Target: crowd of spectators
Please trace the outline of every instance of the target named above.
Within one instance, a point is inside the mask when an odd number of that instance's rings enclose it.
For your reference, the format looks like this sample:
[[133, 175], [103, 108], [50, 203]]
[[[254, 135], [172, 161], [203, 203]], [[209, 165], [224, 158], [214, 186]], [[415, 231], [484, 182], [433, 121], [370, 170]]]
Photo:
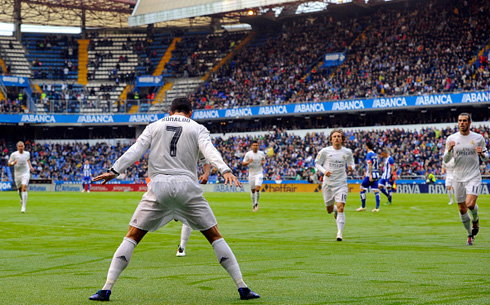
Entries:
[[[267, 42], [243, 49], [231, 62], [216, 73], [199, 89], [190, 95], [198, 108], [210, 109], [217, 108], [229, 108], [247, 105], [263, 105], [359, 98], [449, 92], [468, 90], [490, 90], [488, 60], [485, 54], [474, 60], [478, 52], [489, 42], [490, 34], [490, 2], [482, 0], [448, 1], [432, 0], [415, 2], [405, 9], [381, 7], [372, 14], [343, 20], [336, 20], [326, 15], [301, 19], [285, 22], [281, 31], [273, 29], [260, 29]], [[348, 57], [338, 70], [329, 68], [317, 69], [317, 61], [321, 62], [324, 54], [345, 50]]]
[[[85, 143], [63, 144], [42, 144], [30, 143], [26, 140], [26, 150], [30, 151], [31, 155], [31, 163], [34, 169], [32, 176], [34, 178], [48, 178], [60, 181], [74, 181], [81, 180], [82, 175], [81, 168], [84, 161], [88, 159], [94, 168], [94, 174], [102, 173], [108, 170], [114, 161], [128, 149], [130, 145], [117, 143], [114, 147], [102, 142], [92, 145]], [[125, 172], [121, 179], [134, 181], [138, 183], [143, 181], [147, 170], [147, 155], [139, 162], [138, 162]]]
[[331, 52], [344, 51], [357, 35], [362, 31], [362, 27], [355, 18], [342, 21], [335, 21], [332, 17], [324, 16], [311, 17], [285, 22], [280, 31], [273, 28], [261, 30], [253, 45], [241, 50], [231, 62], [212, 75], [210, 80], [202, 87], [190, 96], [198, 108], [228, 108], [247, 105], [267, 105], [280, 104], [301, 101], [305, 100], [303, 96], [307, 87], [307, 82], [304, 78], [313, 64], [326, 53]]
[[[77, 65], [78, 51], [78, 44], [75, 36], [71, 35], [70, 36], [64, 35], [48, 35], [41, 39], [36, 40], [36, 51], [42, 51], [35, 53], [40, 56], [45, 55], [50, 55], [45, 58], [52, 59], [45, 61], [42, 57], [36, 58], [32, 61], [34, 79], [68, 79], [70, 72], [76, 72], [78, 69]], [[54, 63], [53, 64], [52, 57], [54, 55], [63, 60], [63, 64], [59, 66], [58, 62]]]
[[8, 98], [6, 99], [0, 100], [0, 113], [6, 113], [11, 114], [20, 113], [24, 113], [25, 111], [23, 107], [22, 108], [22, 103], [17, 99], [12, 99]]
[[205, 75], [214, 66], [219, 63], [219, 60], [229, 54], [233, 49], [237, 45], [246, 37], [247, 33], [243, 32], [235, 32], [231, 33], [227, 31], [219, 34], [211, 34], [192, 36], [183, 36], [181, 41], [176, 44], [176, 48], [172, 53], [172, 60], [166, 66], [166, 71], [172, 70], [172, 77], [196, 77]]
[[[246, 152], [250, 150], [252, 140], [259, 139], [260, 147], [267, 155], [267, 161], [264, 170], [264, 179], [269, 180], [305, 180], [319, 184], [320, 175], [315, 169], [314, 161], [319, 151], [324, 147], [329, 146], [328, 135], [322, 132], [310, 132], [303, 137], [285, 131], [277, 130], [257, 137], [247, 136], [218, 137], [213, 139], [213, 143], [221, 153], [225, 161], [240, 179], [246, 180], [248, 176], [248, 167], [241, 165]], [[399, 178], [422, 178], [429, 173], [443, 177], [442, 158], [445, 148], [445, 139], [457, 129], [448, 127], [443, 129], [425, 128], [418, 131], [399, 128], [389, 130], [351, 131], [346, 132], [346, 146], [352, 150], [356, 167], [348, 176], [353, 179], [362, 179], [366, 169], [364, 144], [368, 141], [374, 142], [376, 152], [380, 153], [382, 149], [388, 148], [396, 163], [395, 170]], [[88, 159], [95, 168], [94, 174], [105, 172], [129, 147], [129, 143], [111, 145], [101, 142], [91, 145], [87, 143], [63, 144], [38, 144], [26, 142], [26, 150], [31, 151], [31, 162], [35, 170], [33, 178], [51, 178], [55, 180], [73, 181], [81, 178], [81, 167], [84, 161]], [[148, 167], [148, 153], [128, 169], [121, 178], [139, 183], [144, 181]], [[490, 144], [490, 127], [475, 126], [472, 131], [480, 133], [486, 138], [488, 148]], [[490, 176], [490, 162], [481, 162], [481, 173]], [[212, 169], [213, 176], [217, 174], [216, 169]]]

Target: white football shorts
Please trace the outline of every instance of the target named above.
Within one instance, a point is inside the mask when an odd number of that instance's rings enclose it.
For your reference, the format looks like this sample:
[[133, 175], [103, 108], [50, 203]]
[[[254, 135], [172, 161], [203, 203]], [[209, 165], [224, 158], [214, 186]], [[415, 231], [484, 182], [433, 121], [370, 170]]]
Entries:
[[322, 186], [322, 191], [325, 204], [327, 207], [332, 205], [337, 202], [346, 203], [348, 191], [348, 187], [347, 185], [335, 186], [331, 186], [324, 184]]
[[218, 224], [216, 219], [207, 201], [203, 196], [203, 190], [199, 185], [197, 181], [188, 176], [182, 175], [158, 175], [150, 180], [152, 181], [148, 185], [148, 190], [143, 196], [131, 219], [129, 225], [147, 231], [155, 231], [174, 219], [178, 220], [185, 224], [189, 225], [192, 229], [202, 231], [207, 230]]
[[29, 183], [30, 178], [30, 174], [25, 174], [21, 175], [16, 175], [15, 178], [15, 183], [17, 188], [20, 188], [22, 184], [23, 185], [28, 185]]
[[445, 182], [445, 186], [448, 187], [452, 187], [453, 185], [452, 175], [446, 175]]
[[263, 174], [261, 173], [262, 174], [250, 175], [249, 177], [249, 181], [250, 187], [251, 189], [255, 189], [256, 186], [261, 186], [263, 182]]
[[474, 195], [478, 196], [480, 191], [481, 183], [481, 179], [480, 177], [472, 179], [466, 182], [462, 182], [452, 181], [452, 184], [454, 191], [455, 198], [457, 203], [460, 203], [465, 202], [467, 194], [468, 195]]

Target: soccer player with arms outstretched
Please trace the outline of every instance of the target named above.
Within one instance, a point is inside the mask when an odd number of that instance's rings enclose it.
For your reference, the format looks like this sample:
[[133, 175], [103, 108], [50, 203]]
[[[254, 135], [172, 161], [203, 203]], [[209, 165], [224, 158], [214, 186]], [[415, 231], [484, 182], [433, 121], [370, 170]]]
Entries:
[[378, 188], [380, 192], [384, 194], [388, 199], [387, 205], [392, 205], [392, 189], [394, 169], [394, 159], [391, 157], [387, 148], [386, 148], [380, 153], [384, 160], [383, 172], [380, 180], [378, 184]]
[[253, 206], [253, 211], [255, 212], [259, 209], [260, 188], [262, 184], [263, 180], [263, 167], [265, 164], [265, 153], [258, 150], [259, 146], [258, 141], [252, 141], [252, 150], [246, 153], [243, 160], [242, 165], [249, 167], [249, 182], [251, 191], [251, 195]]
[[90, 192], [90, 185], [92, 181], [92, 167], [89, 162], [89, 160], [85, 160], [84, 164], [82, 166], [82, 192]]
[[112, 288], [122, 272], [128, 265], [135, 248], [148, 231], [156, 231], [174, 218], [202, 232], [214, 249], [218, 261], [227, 271], [235, 282], [241, 299], [251, 299], [260, 297], [248, 288], [243, 280], [239, 265], [232, 251], [219, 232], [216, 219], [207, 201], [203, 196], [203, 190], [197, 182], [196, 163], [197, 165], [200, 150], [205, 158], [219, 170], [225, 179], [225, 183], [241, 187], [241, 183], [233, 174], [230, 168], [226, 165], [217, 149], [213, 146], [208, 130], [202, 125], [192, 120], [192, 104], [187, 98], [176, 98], [171, 105], [170, 116], [148, 125], [134, 144], [117, 160], [109, 171], [94, 178], [94, 181], [101, 181], [105, 183], [113, 179], [140, 158], [149, 149], [149, 155], [148, 164], [150, 181], [147, 192], [143, 196], [131, 219], [128, 232], [113, 257], [105, 285], [88, 299], [99, 301], [109, 301]]
[[350, 171], [355, 168], [352, 151], [350, 149], [343, 147], [345, 140], [345, 135], [342, 129], [334, 129], [330, 134], [329, 139], [332, 145], [321, 150], [315, 160], [315, 167], [324, 175], [323, 179], [322, 190], [325, 205], [326, 209], [329, 214], [335, 210], [334, 217], [335, 215], [338, 230], [336, 238], [338, 242], [343, 240], [343, 231], [345, 223], [345, 216], [344, 209], [348, 193], [348, 189], [346, 169]]
[[[467, 245], [473, 245], [474, 237], [479, 233], [479, 221], [477, 200], [481, 183], [481, 175], [479, 167], [479, 157], [484, 161], [488, 161], [489, 155], [483, 135], [470, 131], [471, 121], [471, 115], [468, 113], [461, 113], [458, 117], [458, 132], [449, 136], [446, 140], [446, 148], [444, 156], [444, 162], [448, 163], [454, 157], [454, 167], [452, 184], [454, 191], [455, 199], [458, 204], [460, 213], [460, 217], [464, 227], [468, 233]], [[470, 217], [469, 208], [472, 218]]]
[[30, 153], [24, 150], [26, 145], [20, 140], [17, 144], [17, 152], [12, 153], [8, 161], [8, 166], [14, 166], [14, 170], [15, 182], [19, 194], [21, 207], [21, 212], [25, 214], [28, 195], [27, 192], [27, 187], [29, 183], [30, 176], [30, 172], [34, 170], [31, 164], [30, 159]]
[[367, 151], [366, 158], [366, 164], [367, 168], [366, 171], [366, 175], [361, 185], [361, 190], [360, 194], [362, 206], [355, 211], [365, 211], [366, 201], [366, 193], [369, 188], [375, 193], [376, 204], [376, 208], [371, 211], [374, 212], [379, 212], [380, 201], [380, 197], [378, 189], [378, 181], [379, 177], [378, 164], [378, 158], [377, 154], [373, 150], [374, 146], [372, 142], [367, 142], [365, 145]]

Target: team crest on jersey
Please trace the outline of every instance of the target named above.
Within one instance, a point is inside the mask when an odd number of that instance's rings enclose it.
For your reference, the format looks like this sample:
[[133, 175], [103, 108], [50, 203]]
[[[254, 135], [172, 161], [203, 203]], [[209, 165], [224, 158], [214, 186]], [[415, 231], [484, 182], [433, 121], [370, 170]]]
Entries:
[[344, 154], [342, 157], [345, 161], [346, 157]]
[[473, 139], [471, 142], [472, 145], [475, 145], [475, 143]]

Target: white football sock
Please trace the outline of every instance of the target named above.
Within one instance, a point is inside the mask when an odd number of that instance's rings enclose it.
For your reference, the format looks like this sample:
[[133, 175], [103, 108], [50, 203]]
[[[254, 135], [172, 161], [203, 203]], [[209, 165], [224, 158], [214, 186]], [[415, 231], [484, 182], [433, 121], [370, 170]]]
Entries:
[[213, 241], [212, 246], [215, 252], [217, 258], [219, 262], [222, 266], [230, 275], [236, 284], [237, 288], [242, 288], [247, 287], [243, 280], [241, 272], [237, 261], [231, 249], [223, 238]]
[[21, 200], [22, 200], [22, 194], [21, 190], [18, 190], [18, 194]]
[[27, 192], [22, 192], [22, 197], [21, 195], [22, 199], [21, 197], [22, 201], [22, 210], [25, 211], [26, 207], [27, 200], [28, 196]]
[[336, 223], [337, 223], [337, 227], [339, 232], [343, 232], [344, 227], [345, 223], [345, 213], [343, 212], [339, 212], [337, 216]]
[[333, 209], [333, 212], [337, 212], [338, 210], [337, 205], [334, 204], [333, 207], [334, 205]]
[[460, 212], [460, 217], [463, 224], [469, 235], [473, 235], [472, 234], [471, 220], [468, 212], [464, 213], [466, 214], [461, 214]]
[[255, 193], [252, 193], [251, 191], [251, 197], [253, 205], [255, 205]]
[[470, 209], [471, 215], [472, 213], [473, 220], [475, 223], [478, 219], [478, 206], [476, 203], [473, 210]]
[[448, 190], [447, 193], [451, 203], [453, 202], [453, 190], [451, 189], [452, 190]]
[[256, 196], [256, 204], [260, 203], [259, 202], [260, 196], [260, 191], [257, 191], [255, 192]]
[[181, 236], [180, 247], [184, 250], [186, 246], [192, 232], [192, 228], [189, 226], [185, 224], [183, 224], [181, 232]]
[[134, 250], [137, 245], [136, 241], [126, 237], [124, 237], [123, 241], [116, 251], [113, 257], [108, 273], [107, 280], [102, 290], [112, 290], [115, 283], [123, 270], [127, 267], [132, 256]]

